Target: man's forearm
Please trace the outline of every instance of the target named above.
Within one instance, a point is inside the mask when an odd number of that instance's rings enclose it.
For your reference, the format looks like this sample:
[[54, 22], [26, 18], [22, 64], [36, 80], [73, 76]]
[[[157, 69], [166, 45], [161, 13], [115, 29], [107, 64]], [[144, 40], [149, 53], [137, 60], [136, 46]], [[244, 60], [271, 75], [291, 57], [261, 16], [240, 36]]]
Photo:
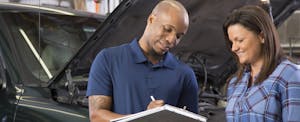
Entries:
[[98, 110], [91, 113], [90, 114], [90, 121], [93, 122], [109, 122], [110, 120], [126, 116], [127, 115], [123, 115], [111, 112], [111, 111], [103, 109], [104, 110]]
[[109, 120], [125, 116], [125, 115], [118, 114], [111, 111], [111, 108], [112, 100], [110, 96], [96, 95], [92, 95], [94, 96], [89, 96], [89, 113], [90, 121], [93, 122], [108, 122]]

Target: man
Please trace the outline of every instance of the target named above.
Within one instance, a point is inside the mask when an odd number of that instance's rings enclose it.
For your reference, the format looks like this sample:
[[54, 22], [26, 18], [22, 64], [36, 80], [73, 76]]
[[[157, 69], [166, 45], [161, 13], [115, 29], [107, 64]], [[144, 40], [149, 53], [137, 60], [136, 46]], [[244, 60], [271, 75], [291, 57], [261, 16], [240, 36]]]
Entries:
[[[189, 23], [188, 13], [187, 12], [183, 5], [176, 1], [170, 0], [164, 0], [157, 4], [148, 18], [146, 27], [141, 39], [135, 39], [129, 44], [124, 44], [120, 46], [104, 49], [97, 55], [92, 65], [89, 77], [87, 96], [89, 96], [89, 109], [91, 121], [106, 121], [131, 114], [161, 106], [167, 104], [179, 107], [185, 107], [190, 111], [198, 114], [198, 95], [197, 97], [198, 85], [193, 70], [189, 67], [176, 59], [168, 50], [177, 45], [182, 37], [187, 31]], [[151, 100], [149, 96], [153, 96], [155, 99]]]

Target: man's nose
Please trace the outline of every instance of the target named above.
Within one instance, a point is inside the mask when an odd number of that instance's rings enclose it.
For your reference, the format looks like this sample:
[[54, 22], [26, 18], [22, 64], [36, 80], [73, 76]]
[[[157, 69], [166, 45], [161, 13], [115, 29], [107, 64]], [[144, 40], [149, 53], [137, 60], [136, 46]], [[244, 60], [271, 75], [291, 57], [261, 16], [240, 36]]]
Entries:
[[171, 33], [167, 35], [169, 36], [166, 37], [166, 39], [169, 45], [173, 47], [174, 46], [176, 45], [177, 41], [177, 39], [176, 34]]

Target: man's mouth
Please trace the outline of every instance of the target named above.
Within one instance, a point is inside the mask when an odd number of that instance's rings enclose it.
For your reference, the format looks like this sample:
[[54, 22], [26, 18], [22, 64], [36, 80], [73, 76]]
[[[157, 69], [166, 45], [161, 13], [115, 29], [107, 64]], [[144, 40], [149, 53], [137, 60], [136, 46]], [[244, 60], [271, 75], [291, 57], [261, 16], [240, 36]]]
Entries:
[[160, 42], [161, 48], [164, 52], [165, 52], [169, 50], [169, 46], [168, 46], [160, 41], [159, 44]]

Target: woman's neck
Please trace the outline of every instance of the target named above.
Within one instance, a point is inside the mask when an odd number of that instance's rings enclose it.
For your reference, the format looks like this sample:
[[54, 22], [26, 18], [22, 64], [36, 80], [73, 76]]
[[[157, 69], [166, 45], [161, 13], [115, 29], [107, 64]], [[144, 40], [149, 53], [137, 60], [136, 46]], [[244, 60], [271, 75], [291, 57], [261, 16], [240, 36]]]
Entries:
[[263, 64], [263, 60], [261, 57], [261, 59], [256, 61], [255, 63], [251, 64], [251, 75], [252, 81], [255, 81], [256, 78], [260, 72]]

